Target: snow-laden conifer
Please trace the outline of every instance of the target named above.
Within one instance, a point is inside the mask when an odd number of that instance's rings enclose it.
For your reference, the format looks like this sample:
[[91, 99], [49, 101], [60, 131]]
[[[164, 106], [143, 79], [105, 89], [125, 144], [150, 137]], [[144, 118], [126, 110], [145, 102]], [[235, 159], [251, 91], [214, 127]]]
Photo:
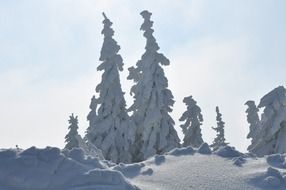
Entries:
[[260, 128], [260, 121], [259, 116], [258, 114], [259, 110], [256, 105], [254, 101], [250, 100], [245, 103], [248, 107], [246, 111], [247, 115], [247, 121], [250, 125], [249, 128], [250, 130], [247, 136], [247, 138], [251, 138], [251, 144], [248, 148], [248, 150], [251, 150], [254, 145], [255, 145], [257, 141]]
[[257, 139], [249, 151], [259, 156], [277, 153], [286, 153], [286, 90], [283, 86], [279, 86], [264, 96], [260, 101], [258, 108], [264, 108], [263, 115], [262, 113], [261, 120], [260, 124], [261, 126], [259, 132], [257, 136]]
[[79, 143], [77, 139], [78, 133], [78, 119], [77, 115], [76, 117], [72, 114], [69, 118], [68, 123], [69, 121], [69, 125], [70, 124], [68, 128], [69, 130], [68, 134], [65, 137], [65, 143], [66, 141], [65, 149], [67, 149], [71, 150], [73, 148], [79, 147]]
[[133, 140], [132, 128], [129, 116], [127, 115], [126, 104], [120, 82], [119, 71], [123, 71], [123, 62], [122, 57], [118, 54], [120, 47], [113, 38], [114, 32], [111, 27], [112, 23], [103, 12], [104, 19], [103, 23], [104, 27], [102, 33], [104, 36], [104, 40], [99, 61], [103, 61], [97, 68], [98, 71], [103, 71], [101, 83], [96, 88], [96, 92], [100, 94], [97, 99], [93, 97], [90, 105], [91, 111], [87, 118], [89, 121], [89, 125], [86, 136], [87, 141], [93, 144], [100, 149], [101, 149], [103, 154], [106, 159], [117, 163], [121, 162], [130, 163], [132, 159], [130, 151], [130, 146]]
[[225, 137], [224, 128], [225, 122], [223, 122], [222, 117], [222, 115], [219, 110], [219, 108], [217, 105], [216, 110], [216, 115], [217, 113], [216, 119], [217, 123], [217, 127], [213, 127], [211, 128], [215, 130], [217, 134], [211, 146], [214, 149], [212, 150], [217, 150], [219, 148], [223, 146], [226, 146], [228, 143], [225, 142]]
[[168, 81], [161, 66], [169, 65], [169, 60], [162, 54], [157, 52], [159, 47], [153, 35], [154, 30], [152, 29], [153, 23], [150, 19], [151, 13], [147, 11], [144, 11], [140, 13], [144, 20], [144, 21], [140, 28], [145, 32], [143, 34], [146, 40], [145, 52], [137, 63], [135, 68], [133, 67], [129, 68], [129, 74], [128, 79], [134, 80], [136, 84], [132, 87], [131, 92], [134, 96], [134, 102], [130, 109], [133, 113], [132, 119], [136, 124], [137, 128], [136, 133], [136, 139], [134, 148], [134, 160], [139, 161], [143, 160], [155, 154], [161, 154], [174, 148], [179, 146], [179, 139], [177, 133], [174, 128], [174, 122], [169, 114], [172, 110], [172, 107], [174, 103], [172, 92], [168, 88]]
[[201, 127], [203, 120], [203, 116], [202, 116], [200, 107], [198, 106], [196, 101], [191, 96], [187, 97], [185, 97], [183, 101], [187, 106], [187, 111], [185, 111], [179, 120], [181, 121], [185, 121], [185, 123], [179, 126], [181, 127], [184, 134], [183, 145], [184, 146], [188, 146], [190, 145], [194, 147], [199, 147], [203, 142], [200, 125]]

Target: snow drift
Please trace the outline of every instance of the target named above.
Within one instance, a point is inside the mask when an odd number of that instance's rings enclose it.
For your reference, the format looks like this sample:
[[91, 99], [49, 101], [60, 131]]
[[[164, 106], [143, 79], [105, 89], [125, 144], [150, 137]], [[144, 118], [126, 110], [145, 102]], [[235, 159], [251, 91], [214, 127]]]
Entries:
[[169, 152], [163, 155], [156, 155], [143, 162], [131, 164], [114, 164], [107, 161], [92, 157], [86, 156], [81, 149], [76, 149], [61, 151], [57, 148], [52, 148], [38, 149], [33, 147], [23, 151], [11, 150], [0, 150], [0, 190], [135, 190], [139, 188], [142, 190], [180, 190], [184, 189], [193, 190], [220, 190], [224, 189], [231, 190], [238, 190], [242, 189], [253, 190], [270, 190], [268, 189], [282, 190], [286, 190], [286, 154], [276, 154], [261, 158], [257, 158], [249, 154], [243, 154], [228, 146], [222, 147], [215, 152], [210, 152], [209, 146], [205, 143], [197, 149], [190, 147], [176, 148]]
[[123, 176], [120, 172], [108, 169], [107, 164], [96, 158], [90, 157], [86, 157], [81, 149], [74, 149], [70, 151], [60, 151], [60, 149], [48, 147], [44, 149], [39, 149], [32, 147], [24, 151], [8, 150], [0, 150], [0, 189], [11, 190], [95, 190], [133, 190], [138, 189], [131, 185]]

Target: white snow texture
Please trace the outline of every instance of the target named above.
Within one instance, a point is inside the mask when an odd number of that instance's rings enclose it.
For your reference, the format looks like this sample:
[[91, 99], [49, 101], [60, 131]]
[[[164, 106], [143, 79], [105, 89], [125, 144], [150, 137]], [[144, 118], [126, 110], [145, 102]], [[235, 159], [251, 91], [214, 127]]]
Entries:
[[127, 181], [120, 172], [108, 169], [106, 165], [97, 158], [86, 157], [81, 149], [66, 150], [62, 152], [57, 148], [51, 148], [39, 149], [32, 147], [26, 150], [18, 152], [14, 150], [0, 150], [0, 189], [3, 190], [96, 190], [133, 190], [137, 189]]

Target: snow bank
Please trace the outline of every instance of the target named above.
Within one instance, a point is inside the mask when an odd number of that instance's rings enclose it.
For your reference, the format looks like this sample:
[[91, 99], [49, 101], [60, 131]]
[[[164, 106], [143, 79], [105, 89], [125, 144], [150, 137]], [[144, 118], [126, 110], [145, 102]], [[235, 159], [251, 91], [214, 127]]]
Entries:
[[286, 168], [286, 158], [285, 160], [286, 154], [282, 155], [284, 154], [275, 154], [267, 156], [267, 160], [268, 164], [269, 164], [276, 167]]
[[187, 155], [191, 155], [195, 153], [195, 150], [190, 146], [186, 147], [180, 148], [176, 148], [165, 154], [169, 155], [178, 156]]
[[121, 163], [112, 168], [114, 169], [113, 170], [121, 171], [120, 172], [125, 176], [129, 178], [132, 178], [140, 174], [141, 170], [145, 165], [144, 163], [125, 164]]
[[228, 158], [239, 157], [244, 155], [245, 154], [238, 152], [240, 151], [235, 150], [235, 148], [233, 147], [228, 146], [224, 146], [222, 147], [221, 147], [216, 151], [214, 153], [222, 157]]
[[102, 190], [133, 190], [137, 189], [127, 181], [120, 172], [108, 169], [106, 165], [96, 158], [84, 156], [83, 151], [79, 149], [74, 149], [70, 151], [62, 152], [57, 148], [48, 147], [44, 149], [40, 149], [33, 147], [29, 148], [29, 149], [19, 152], [15, 150], [0, 150], [0, 189], [11, 190], [89, 190], [93, 189]]
[[[164, 155], [157, 155], [141, 163], [129, 165], [121, 165], [121, 171], [124, 170], [124, 174], [131, 182], [139, 187], [143, 190], [181, 190], [185, 189], [192, 190], [208, 189], [215, 190], [220, 190], [224, 189], [231, 190], [238, 190], [242, 189], [253, 190], [286, 190], [286, 185], [285, 181], [286, 177], [286, 169], [270, 167], [268, 162], [276, 163], [280, 163], [284, 160], [279, 156], [274, 156], [267, 158], [258, 158], [240, 153], [230, 146], [222, 147], [215, 153], [206, 154], [204, 153], [209, 153], [207, 144], [202, 144], [199, 149], [194, 149], [190, 147], [177, 148]], [[130, 174], [135, 174], [130, 178]]]
[[198, 149], [198, 153], [203, 154], [211, 154], [212, 152], [208, 144], [206, 143], [205, 143], [201, 144], [201, 145]]
[[283, 175], [279, 170], [269, 167], [266, 172], [265, 177], [262, 182], [262, 186], [267, 187], [273, 188], [284, 187], [286, 188], [285, 172]]

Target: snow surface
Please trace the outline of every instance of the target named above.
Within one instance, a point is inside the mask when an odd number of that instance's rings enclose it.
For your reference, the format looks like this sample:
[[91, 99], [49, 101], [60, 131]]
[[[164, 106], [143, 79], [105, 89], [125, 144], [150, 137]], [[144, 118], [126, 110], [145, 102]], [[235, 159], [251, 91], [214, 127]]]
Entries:
[[[286, 155], [276, 155], [275, 158], [257, 158], [248, 156], [239, 152], [228, 146], [220, 148], [217, 152], [223, 152], [222, 156], [215, 154], [199, 154], [199, 150], [205, 150], [209, 149], [205, 143], [200, 149], [191, 149], [188, 147], [178, 148], [165, 155], [160, 155], [159, 159], [164, 161], [158, 164], [158, 156], [151, 158], [144, 162], [140, 163], [140, 167], [137, 168], [135, 173], [133, 169], [128, 172], [128, 168], [132, 168], [131, 165], [125, 166], [124, 174], [131, 180], [131, 182], [143, 190], [246, 190], [273, 189], [286, 190], [286, 167], [281, 165], [285, 160]], [[153, 171], [148, 175], [144, 175], [148, 171]], [[130, 175], [132, 172], [138, 176]]]
[[243, 154], [228, 146], [222, 147], [214, 153], [209, 153], [210, 148], [205, 142], [198, 150], [190, 147], [177, 148], [163, 155], [156, 155], [143, 162], [131, 164], [125, 164], [121, 163], [117, 165], [97, 158], [88, 157], [84, 155], [82, 149], [77, 149], [61, 151], [57, 148], [51, 148], [39, 149], [32, 147], [26, 150], [0, 150], [0, 190], [137, 190], [211, 190], [268, 190], [273, 189], [282, 190], [286, 190], [286, 154], [276, 154], [261, 158], [254, 157], [249, 154]]
[[0, 150], [0, 189], [3, 190], [96, 190], [133, 190], [137, 189], [127, 181], [120, 172], [114, 170], [110, 170], [106, 164], [96, 158], [86, 157], [81, 149], [74, 149], [70, 151], [61, 152], [58, 148], [53, 148], [49, 147], [44, 149], [39, 149], [32, 147], [26, 150], [17, 152], [16, 150]]

